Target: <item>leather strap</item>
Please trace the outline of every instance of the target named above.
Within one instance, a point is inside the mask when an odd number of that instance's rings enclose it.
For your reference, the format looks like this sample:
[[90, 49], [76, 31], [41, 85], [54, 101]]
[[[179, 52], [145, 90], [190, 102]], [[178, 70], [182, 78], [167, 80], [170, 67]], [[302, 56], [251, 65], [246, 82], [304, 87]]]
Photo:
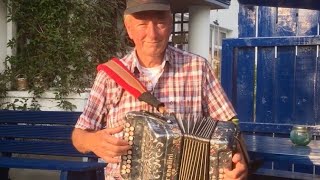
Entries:
[[154, 96], [148, 91], [147, 91], [145, 87], [128, 69], [120, 60], [116, 58], [112, 58], [112, 59], [105, 63], [97, 66], [97, 70], [99, 71], [101, 70], [107, 73], [113, 80], [136, 98], [147, 103], [155, 108], [162, 113], [164, 113], [160, 111], [164, 111], [164, 104], [161, 102]]

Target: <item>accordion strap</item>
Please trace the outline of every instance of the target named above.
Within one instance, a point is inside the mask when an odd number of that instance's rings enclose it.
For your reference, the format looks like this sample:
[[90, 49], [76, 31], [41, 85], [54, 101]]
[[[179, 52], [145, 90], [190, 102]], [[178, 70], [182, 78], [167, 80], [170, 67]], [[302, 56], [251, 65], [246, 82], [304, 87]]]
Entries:
[[107, 73], [116, 83], [122, 87], [132, 95], [141, 101], [143, 101], [156, 108], [159, 112], [163, 113], [165, 112], [164, 103], [160, 102], [157, 98], [148, 91], [147, 91], [145, 87], [128, 69], [120, 60], [116, 58], [112, 58], [112, 59], [105, 63], [97, 66], [97, 70], [99, 71], [101, 70]]

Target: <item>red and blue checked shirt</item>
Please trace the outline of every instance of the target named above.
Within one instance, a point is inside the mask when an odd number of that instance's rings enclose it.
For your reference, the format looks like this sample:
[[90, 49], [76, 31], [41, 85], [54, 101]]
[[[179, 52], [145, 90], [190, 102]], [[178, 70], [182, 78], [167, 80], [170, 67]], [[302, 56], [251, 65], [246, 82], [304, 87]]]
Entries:
[[[186, 52], [170, 46], [167, 47], [164, 59], [166, 62], [163, 72], [157, 83], [153, 89], [149, 89], [153, 95], [163, 102], [168, 110], [174, 112], [177, 117], [182, 117], [187, 114], [197, 116], [201, 115], [205, 117], [211, 116], [215, 120], [229, 120], [235, 116], [235, 111], [227, 98], [220, 84], [214, 75], [211, 67], [205, 59], [197, 55]], [[99, 130], [105, 128], [111, 128], [123, 125], [123, 119], [125, 114], [130, 111], [146, 110], [154, 113], [156, 109], [147, 104], [136, 99], [118, 85], [103, 71], [99, 71], [97, 75], [84, 110], [77, 123], [76, 128], [88, 130]], [[135, 51], [132, 52], [120, 60], [146, 87], [150, 87], [151, 81], [137, 70], [137, 57]], [[107, 177], [120, 177], [119, 164], [108, 164], [106, 171]], [[117, 137], [122, 137], [122, 133], [114, 135]]]

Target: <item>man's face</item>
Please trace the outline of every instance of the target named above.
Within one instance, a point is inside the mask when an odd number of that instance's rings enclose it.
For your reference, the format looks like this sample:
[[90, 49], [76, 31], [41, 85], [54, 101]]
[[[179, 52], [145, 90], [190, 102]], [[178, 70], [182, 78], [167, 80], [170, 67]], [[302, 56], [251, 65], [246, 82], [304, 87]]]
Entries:
[[166, 47], [168, 42], [172, 27], [172, 17], [170, 11], [143, 11], [145, 12], [140, 12], [129, 15], [125, 18], [125, 23], [129, 37], [134, 41], [137, 52], [139, 57], [145, 57], [147, 56], [152, 57], [156, 57], [163, 56]]

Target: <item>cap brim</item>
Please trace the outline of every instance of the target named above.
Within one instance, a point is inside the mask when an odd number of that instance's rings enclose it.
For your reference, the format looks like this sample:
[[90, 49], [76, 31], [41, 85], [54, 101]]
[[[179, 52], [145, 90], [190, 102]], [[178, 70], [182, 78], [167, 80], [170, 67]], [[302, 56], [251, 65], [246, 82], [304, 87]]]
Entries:
[[133, 7], [127, 8], [124, 12], [124, 14], [132, 14], [137, 12], [146, 11], [153, 11], [151, 10], [160, 11], [166, 11], [170, 10], [170, 5], [165, 4], [153, 3], [147, 3], [149, 4], [144, 4]]

